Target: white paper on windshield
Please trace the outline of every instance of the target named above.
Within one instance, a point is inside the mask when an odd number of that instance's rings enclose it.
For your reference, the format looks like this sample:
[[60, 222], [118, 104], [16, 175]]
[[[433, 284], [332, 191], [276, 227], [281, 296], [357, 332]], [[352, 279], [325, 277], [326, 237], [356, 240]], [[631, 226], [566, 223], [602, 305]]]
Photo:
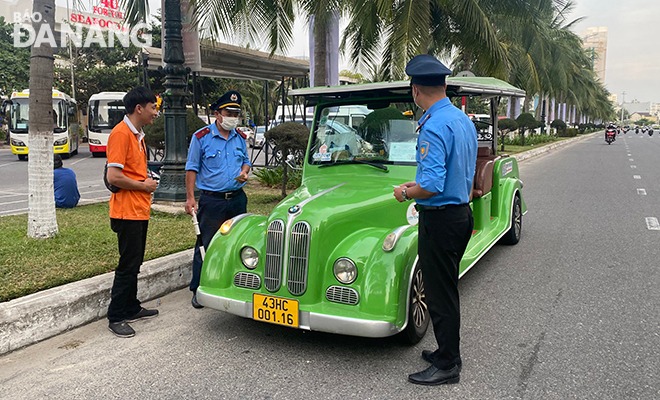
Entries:
[[389, 161], [404, 162], [416, 162], [416, 142], [391, 142], [389, 150]]

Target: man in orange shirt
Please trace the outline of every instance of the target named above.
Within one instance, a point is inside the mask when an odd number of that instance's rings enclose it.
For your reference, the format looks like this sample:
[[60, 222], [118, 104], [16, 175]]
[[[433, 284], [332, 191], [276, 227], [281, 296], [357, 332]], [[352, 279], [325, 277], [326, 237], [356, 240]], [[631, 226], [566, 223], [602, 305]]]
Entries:
[[158, 310], [144, 309], [137, 297], [138, 276], [144, 256], [151, 205], [151, 193], [157, 189], [157, 182], [147, 176], [147, 158], [143, 127], [152, 124], [157, 115], [156, 96], [146, 87], [137, 87], [126, 94], [123, 100], [127, 114], [122, 121], [113, 128], [109, 137], [107, 147], [107, 181], [121, 190], [112, 194], [109, 202], [111, 229], [117, 234], [120, 257], [115, 273], [111, 294], [111, 299], [108, 311], [109, 329], [118, 337], [133, 337], [136, 331], [127, 323], [158, 316]]

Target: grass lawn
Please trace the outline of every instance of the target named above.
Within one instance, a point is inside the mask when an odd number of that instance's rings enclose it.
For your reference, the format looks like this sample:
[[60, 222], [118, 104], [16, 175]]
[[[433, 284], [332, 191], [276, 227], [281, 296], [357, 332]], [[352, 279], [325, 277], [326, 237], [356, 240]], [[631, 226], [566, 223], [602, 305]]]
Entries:
[[[56, 209], [59, 233], [55, 238], [43, 240], [27, 238], [27, 214], [0, 217], [0, 235], [3, 239], [0, 243], [0, 302], [6, 301], [42, 290], [112, 271], [118, 262], [118, 254], [116, 234], [110, 230], [107, 202], [72, 208], [74, 209]], [[194, 247], [195, 235], [190, 216], [186, 214], [176, 215], [152, 211], [148, 232], [145, 261]], [[266, 215], [279, 202], [281, 189], [271, 189], [251, 181], [245, 188], [248, 198], [248, 212]]]

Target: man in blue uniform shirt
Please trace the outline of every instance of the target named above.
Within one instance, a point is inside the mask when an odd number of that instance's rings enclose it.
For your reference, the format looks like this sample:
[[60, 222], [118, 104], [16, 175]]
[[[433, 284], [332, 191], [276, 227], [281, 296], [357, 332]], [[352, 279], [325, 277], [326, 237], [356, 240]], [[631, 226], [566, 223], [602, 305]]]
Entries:
[[394, 196], [400, 202], [415, 199], [419, 213], [418, 238], [418, 255], [424, 281], [426, 300], [438, 347], [435, 351], [424, 350], [421, 357], [432, 364], [429, 368], [409, 376], [409, 381], [416, 384], [431, 385], [458, 383], [462, 366], [460, 354], [460, 309], [458, 287], [458, 268], [472, 233], [473, 220], [469, 202], [476, 166], [477, 144], [477, 133], [473, 122], [447, 98], [445, 78], [452, 72], [432, 55], [420, 55], [413, 58], [406, 67], [406, 72], [411, 78], [411, 89], [414, 102], [425, 111], [418, 124], [419, 135], [417, 145], [417, 172], [414, 182], [407, 182], [394, 189]]
[[[199, 285], [203, 258], [199, 247], [207, 248], [211, 240], [223, 222], [247, 211], [247, 198], [242, 188], [248, 180], [248, 174], [251, 166], [244, 137], [236, 130], [241, 109], [241, 94], [236, 91], [228, 91], [210, 106], [217, 120], [196, 132], [191, 138], [186, 166], [186, 189], [187, 197], [185, 207], [186, 212], [191, 214], [196, 211], [202, 238], [196, 243], [193, 261], [190, 289], [193, 293], [191, 304], [196, 308], [204, 307], [197, 302], [196, 292]], [[200, 192], [199, 202], [195, 202], [194, 191], [196, 186]]]
[[58, 154], [54, 154], [54, 191], [56, 208], [72, 208], [76, 206], [80, 198], [80, 194], [77, 185], [76, 175], [73, 170], [63, 167], [62, 157]]

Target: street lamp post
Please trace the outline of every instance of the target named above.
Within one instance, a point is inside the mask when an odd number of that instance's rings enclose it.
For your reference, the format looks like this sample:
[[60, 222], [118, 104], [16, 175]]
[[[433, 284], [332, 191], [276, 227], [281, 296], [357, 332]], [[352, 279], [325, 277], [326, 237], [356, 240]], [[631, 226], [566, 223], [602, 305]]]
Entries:
[[621, 114], [621, 124], [624, 124], [624, 112], [625, 96], [626, 92], [624, 90], [622, 93]]
[[186, 197], [185, 182], [185, 163], [187, 156], [186, 135], [187, 131], [186, 116], [186, 105], [188, 96], [185, 79], [188, 72], [184, 65], [185, 59], [183, 49], [181, 8], [179, 0], [164, 0], [164, 50], [163, 54], [165, 79], [164, 85], [165, 91], [162, 96], [163, 102], [165, 141], [165, 156], [158, 190], [154, 194], [154, 199], [158, 201], [171, 201], [176, 202], [185, 201]]

